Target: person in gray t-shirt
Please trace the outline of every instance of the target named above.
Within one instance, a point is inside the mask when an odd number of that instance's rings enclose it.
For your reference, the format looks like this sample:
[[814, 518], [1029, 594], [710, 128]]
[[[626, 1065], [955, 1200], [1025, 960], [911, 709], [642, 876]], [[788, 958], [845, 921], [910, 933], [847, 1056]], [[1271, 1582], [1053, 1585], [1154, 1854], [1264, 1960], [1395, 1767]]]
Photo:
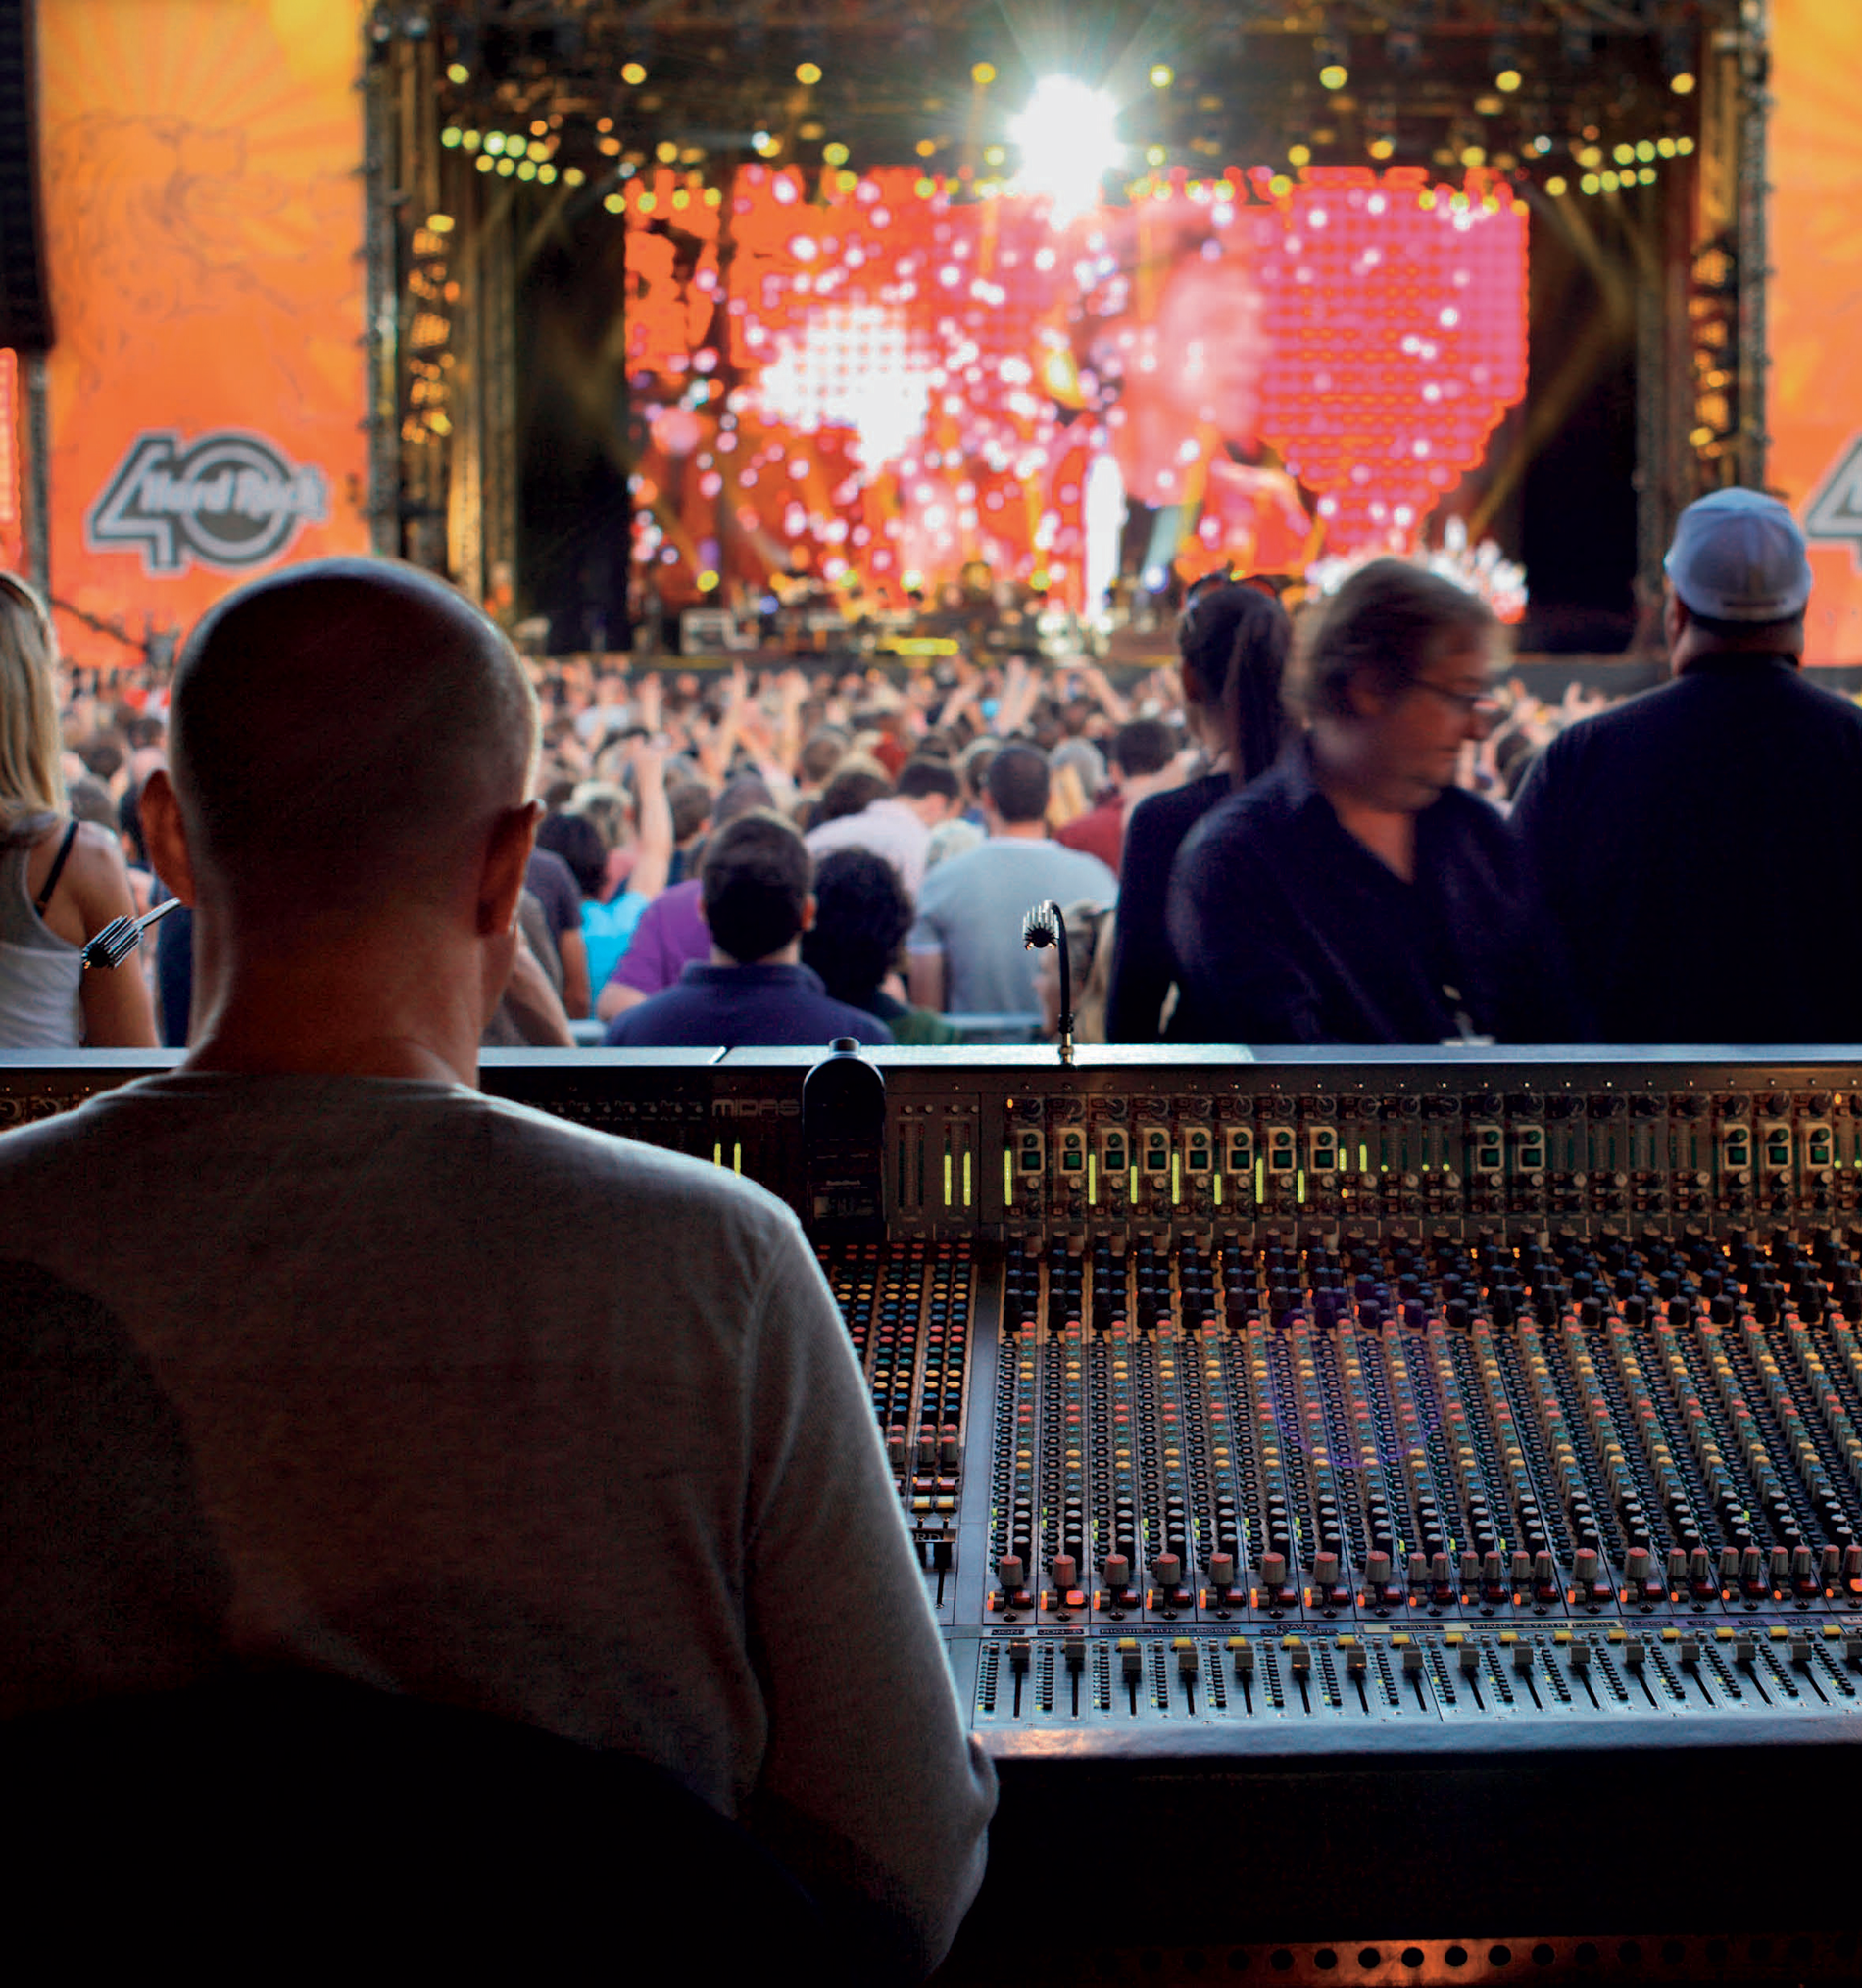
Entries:
[[[937, 1964], [980, 1881], [995, 1780], [963, 1723], [851, 1343], [796, 1220], [772, 1197], [718, 1169], [594, 1133], [476, 1092], [476, 1042], [509, 976], [534, 825], [535, 701], [511, 649], [473, 606], [430, 576], [383, 562], [336, 559], [288, 568], [233, 594], [198, 625], [174, 678], [172, 774], [152, 774], [141, 806], [159, 872], [194, 910], [198, 1030], [185, 1065], [0, 1138], [0, 1259], [12, 1291], [41, 1289], [103, 1308], [171, 1410], [191, 1464], [148, 1473], [156, 1498], [198, 1498], [198, 1509], [137, 1518], [154, 1578], [128, 1578], [81, 1485], [31, 1510], [32, 1619], [0, 1597], [0, 1714], [184, 1683], [227, 1658], [318, 1668], [646, 1758], [753, 1830], [815, 1891], [864, 1977], [913, 1978]], [[34, 1450], [59, 1432], [14, 1415], [0, 1465], [10, 1482], [51, 1482]], [[71, 1337], [15, 1302], [0, 1322], [15, 1368]], [[225, 1567], [226, 1592], [195, 1593], [200, 1564]]]
[[1021, 939], [1022, 916], [1033, 904], [1050, 898], [1065, 904], [1085, 899], [1107, 909], [1117, 900], [1117, 878], [1100, 859], [1062, 847], [1044, 833], [1051, 784], [1046, 756], [1033, 746], [1013, 744], [1002, 748], [990, 765], [983, 805], [991, 836], [981, 847], [935, 866], [926, 876], [907, 945], [912, 1004], [952, 1013], [1015, 1013], [1037, 1018], [1036, 960]]

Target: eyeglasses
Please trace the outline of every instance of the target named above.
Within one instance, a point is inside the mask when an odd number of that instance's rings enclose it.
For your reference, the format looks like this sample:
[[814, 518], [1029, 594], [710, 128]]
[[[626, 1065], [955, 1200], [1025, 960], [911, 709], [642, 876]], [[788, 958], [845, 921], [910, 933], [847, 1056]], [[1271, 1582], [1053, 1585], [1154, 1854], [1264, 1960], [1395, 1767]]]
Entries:
[[1494, 691], [1486, 689], [1476, 692], [1460, 691], [1423, 678], [1411, 679], [1409, 688], [1428, 692], [1455, 707], [1464, 718], [1497, 716], [1501, 708], [1501, 702]]

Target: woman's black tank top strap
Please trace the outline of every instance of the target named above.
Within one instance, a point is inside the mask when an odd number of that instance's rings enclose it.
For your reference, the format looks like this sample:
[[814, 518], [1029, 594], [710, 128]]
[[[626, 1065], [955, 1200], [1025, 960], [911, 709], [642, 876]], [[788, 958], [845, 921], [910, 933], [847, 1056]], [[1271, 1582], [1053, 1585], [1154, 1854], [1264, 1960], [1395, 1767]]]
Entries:
[[34, 914], [42, 918], [67, 861], [78, 830], [78, 821], [74, 817], [68, 826], [42, 887], [33, 903]]

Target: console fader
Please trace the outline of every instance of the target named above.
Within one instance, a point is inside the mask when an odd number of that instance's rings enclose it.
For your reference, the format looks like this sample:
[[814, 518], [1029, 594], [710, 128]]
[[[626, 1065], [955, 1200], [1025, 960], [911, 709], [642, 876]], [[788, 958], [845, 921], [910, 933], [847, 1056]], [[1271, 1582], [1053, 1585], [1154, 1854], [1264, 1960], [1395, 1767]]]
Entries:
[[[1708, 1062], [1650, 1051], [1478, 1060], [1459, 1052], [1250, 1058], [1203, 1050], [1168, 1062], [1090, 1049], [1069, 1069], [1035, 1051], [880, 1052], [884, 1108], [811, 1125], [800, 1052], [488, 1057], [486, 1089], [738, 1169], [790, 1199], [808, 1223], [854, 1341], [967, 1712], [1008, 1788], [992, 1878], [962, 1950], [973, 1972], [1036, 1960], [1014, 1933], [1044, 1886], [1084, 1903], [1106, 1887], [1100, 1946], [1304, 1939], [1288, 1966], [1310, 1972], [1323, 1939], [1358, 1941], [1329, 1978], [1423, 1978], [1374, 1941], [1434, 1931], [1829, 1932], [1855, 1924], [1851, 1839], [1830, 1831], [1862, 1748], [1862, 1051]], [[155, 1059], [108, 1057], [0, 1068], [0, 1123], [63, 1106]], [[1703, 1881], [1702, 1861], [1749, 1804], [1794, 1818], [1790, 1851], [1741, 1844], [1737, 1887]], [[1079, 1820], [1093, 1806], [1147, 1826], [1110, 1853]], [[1412, 1950], [1445, 1978], [1481, 1979], [1477, 1954], [1457, 1974], [1440, 1941]], [[809, 1159], [815, 1136], [832, 1146], [831, 1185]]]

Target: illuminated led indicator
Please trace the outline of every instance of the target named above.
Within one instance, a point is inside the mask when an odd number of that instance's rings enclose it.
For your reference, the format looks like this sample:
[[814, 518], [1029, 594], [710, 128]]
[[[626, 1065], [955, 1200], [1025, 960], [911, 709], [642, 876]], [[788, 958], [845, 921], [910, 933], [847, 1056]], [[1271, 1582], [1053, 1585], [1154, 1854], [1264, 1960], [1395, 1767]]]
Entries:
[[818, 65], [810, 61], [800, 64], [795, 71], [796, 79], [807, 87], [819, 83], [822, 78], [822, 71]]
[[620, 73], [623, 82], [636, 87], [647, 80], [647, 70], [637, 62], [629, 62], [623, 66]]
[[1089, 1204], [1097, 1205], [1098, 1171], [1096, 1154], [1089, 1152], [1087, 1156], [1087, 1177]]
[[967, 1209], [971, 1204], [972, 1197], [971, 1175], [971, 1157], [966, 1147], [962, 1157], [962, 1203]]
[[1522, 86], [1523, 76], [1517, 69], [1508, 68], [1499, 72], [1494, 79], [1496, 88], [1505, 93], [1514, 93]]
[[1345, 88], [1348, 80], [1348, 72], [1343, 64], [1331, 63], [1322, 68], [1319, 73], [1319, 79], [1323, 88], [1335, 92]]
[[985, 60], [973, 66], [971, 73], [973, 82], [980, 87], [986, 87], [997, 79], [997, 72], [994, 66]]
[[1696, 86], [1696, 78], [1692, 73], [1684, 71], [1676, 74], [1671, 80], [1671, 89], [1675, 94], [1685, 96], [1692, 93]]
[[1174, 72], [1167, 64], [1156, 64], [1152, 67], [1149, 79], [1152, 87], [1159, 89], [1168, 89], [1174, 81]]
[[448, 66], [446, 73], [449, 81], [457, 85], [462, 85], [469, 81], [470, 72], [465, 64], [455, 61]]
[[732, 1166], [734, 1173], [742, 1174], [742, 1148], [741, 1143], [733, 1143]]
[[953, 1202], [954, 1173], [953, 1156], [947, 1147], [943, 1161], [944, 1190], [944, 1203], [948, 1208]]

